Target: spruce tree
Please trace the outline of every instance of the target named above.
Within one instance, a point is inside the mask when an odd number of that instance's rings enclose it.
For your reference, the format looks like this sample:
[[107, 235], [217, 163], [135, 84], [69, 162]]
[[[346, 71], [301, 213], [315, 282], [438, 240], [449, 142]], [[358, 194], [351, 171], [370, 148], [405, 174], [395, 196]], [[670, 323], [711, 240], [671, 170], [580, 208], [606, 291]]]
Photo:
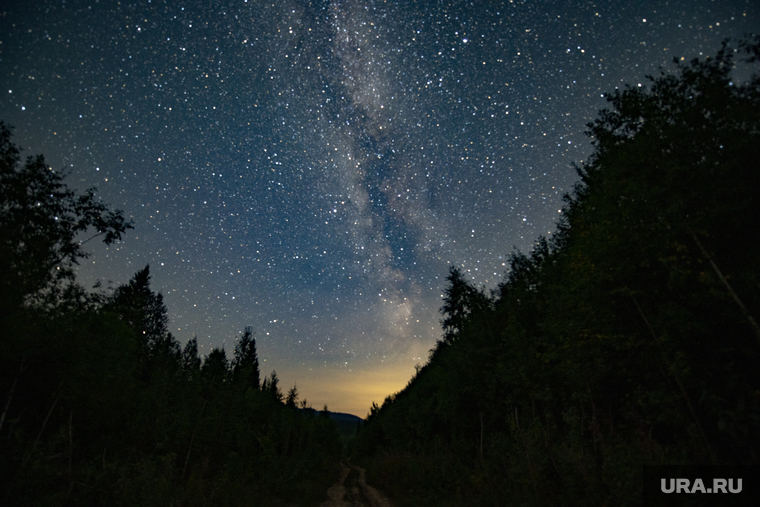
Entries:
[[297, 387], [294, 383], [294, 386], [289, 390], [285, 399], [285, 403], [287, 407], [295, 408], [298, 400], [298, 392]]
[[233, 362], [232, 361], [233, 377], [236, 382], [249, 386], [255, 390], [260, 389], [260, 371], [256, 348], [256, 343], [251, 326], [247, 326], [244, 331], [243, 335], [235, 346]]

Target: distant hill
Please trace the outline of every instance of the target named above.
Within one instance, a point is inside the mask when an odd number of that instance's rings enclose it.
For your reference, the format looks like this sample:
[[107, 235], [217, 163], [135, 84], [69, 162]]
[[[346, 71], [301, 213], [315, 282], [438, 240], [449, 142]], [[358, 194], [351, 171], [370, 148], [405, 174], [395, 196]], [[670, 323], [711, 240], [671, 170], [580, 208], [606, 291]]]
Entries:
[[335, 412], [328, 412], [330, 418], [338, 422], [344, 422], [353, 424], [355, 426], [364, 421], [364, 419], [359, 417], [352, 414]]
[[[363, 424], [364, 424], [365, 420], [352, 414], [328, 411], [328, 415], [331, 420], [335, 421], [338, 427], [341, 438], [344, 442], [349, 439], [355, 437], [358, 427]], [[307, 408], [305, 409], [299, 409], [306, 413], [312, 413], [317, 416], [322, 412], [311, 408]]]

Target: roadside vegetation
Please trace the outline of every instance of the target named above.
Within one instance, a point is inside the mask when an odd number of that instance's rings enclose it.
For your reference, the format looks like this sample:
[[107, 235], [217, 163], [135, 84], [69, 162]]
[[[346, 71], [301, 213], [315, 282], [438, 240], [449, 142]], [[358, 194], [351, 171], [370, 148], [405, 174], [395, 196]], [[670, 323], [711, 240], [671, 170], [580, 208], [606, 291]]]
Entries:
[[167, 309], [160, 294], [151, 290], [148, 266], [111, 293], [85, 291], [76, 281], [73, 266], [87, 255], [81, 237], [113, 243], [132, 227], [120, 211], [112, 211], [94, 197], [94, 189], [78, 194], [67, 187], [63, 175], [48, 167], [42, 156], [29, 157], [23, 164], [8, 127], [0, 123], [0, 301], [0, 391], [2, 398], [0, 421], [0, 505], [63, 505], [278, 505], [294, 501], [317, 504], [339, 473], [342, 446], [337, 427], [326, 412], [309, 411], [305, 401], [299, 403], [296, 387], [283, 396], [275, 371], [261, 380], [254, 334], [249, 327], [240, 335], [231, 358], [220, 348], [201, 358], [195, 338], [182, 347], [168, 330]]
[[675, 64], [675, 71], [650, 78], [648, 86], [625, 88], [608, 96], [610, 108], [603, 111], [587, 131], [596, 150], [577, 170], [581, 179], [567, 199], [556, 234], [537, 240], [532, 253], [513, 253], [504, 281], [491, 293], [473, 285], [462, 271], [451, 267], [442, 310], [443, 336], [405, 389], [373, 407], [355, 446], [370, 479], [401, 505], [641, 505], [643, 464], [757, 464], [760, 445], [760, 327], [760, 258], [758, 254], [760, 203], [760, 77], [756, 74], [740, 83], [732, 75], [739, 64], [745, 75], [760, 59], [760, 40], [752, 44], [725, 44], [714, 57]]

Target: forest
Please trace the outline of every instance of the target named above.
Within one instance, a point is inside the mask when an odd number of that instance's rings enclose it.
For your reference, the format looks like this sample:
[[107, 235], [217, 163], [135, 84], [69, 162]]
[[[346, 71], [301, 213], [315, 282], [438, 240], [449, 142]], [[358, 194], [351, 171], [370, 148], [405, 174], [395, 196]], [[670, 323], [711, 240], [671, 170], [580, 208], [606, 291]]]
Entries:
[[642, 471], [645, 464], [757, 465], [760, 449], [760, 327], [760, 233], [755, 223], [760, 214], [760, 78], [756, 73], [739, 84], [731, 78], [738, 56], [748, 65], [760, 62], [760, 44], [726, 45], [712, 58], [676, 63], [676, 71], [649, 78], [649, 87], [628, 87], [608, 95], [609, 105], [588, 128], [595, 152], [577, 169], [580, 179], [566, 201], [556, 235], [538, 239], [531, 254], [513, 253], [504, 281], [490, 293], [474, 285], [454, 266], [450, 271], [442, 311], [443, 336], [406, 388], [373, 407], [355, 448], [376, 484], [402, 505], [506, 505], [568, 505], [642, 505]]
[[133, 227], [119, 211], [112, 211], [95, 197], [93, 188], [80, 196], [68, 188], [61, 173], [50, 170], [42, 156], [30, 157], [21, 165], [19, 149], [11, 142], [11, 130], [0, 122], [0, 187], [2, 195], [0, 218], [0, 391], [3, 395], [0, 422], [0, 504], [17, 506], [66, 505], [281, 505], [294, 501], [317, 504], [339, 473], [342, 444], [337, 426], [325, 409], [318, 413], [299, 397], [295, 386], [283, 394], [275, 371], [261, 380], [254, 333], [249, 327], [236, 342], [232, 359], [218, 347], [201, 359], [195, 337], [182, 347], [168, 330], [167, 309], [161, 294], [151, 290], [149, 266], [110, 293], [85, 291], [75, 280], [74, 266], [88, 255], [82, 244], [97, 237], [110, 245]]
[[643, 464], [757, 465], [760, 446], [760, 275], [760, 229], [760, 75], [749, 72], [760, 60], [760, 36], [753, 41], [723, 45], [713, 57], [674, 62], [675, 70], [648, 77], [648, 86], [627, 87], [607, 95], [609, 104], [587, 128], [594, 153], [576, 168], [579, 180], [568, 196], [555, 235], [538, 238], [531, 253], [513, 252], [503, 281], [492, 291], [475, 285], [455, 266], [450, 267], [441, 313], [442, 336], [403, 390], [372, 406], [356, 437], [346, 443], [326, 410], [312, 411], [294, 388], [283, 394], [275, 371], [261, 379], [253, 329], [245, 328], [230, 359], [222, 348], [200, 357], [195, 338], [183, 346], [168, 331], [167, 307], [151, 286], [148, 266], [111, 292], [87, 290], [77, 283], [74, 266], [88, 255], [83, 244], [93, 238], [112, 245], [134, 226], [96, 198], [94, 188], [77, 195], [40, 155], [22, 159], [8, 126], [0, 126], [0, 505], [320, 505], [347, 457], [366, 468], [367, 479], [399, 505], [641, 505]]

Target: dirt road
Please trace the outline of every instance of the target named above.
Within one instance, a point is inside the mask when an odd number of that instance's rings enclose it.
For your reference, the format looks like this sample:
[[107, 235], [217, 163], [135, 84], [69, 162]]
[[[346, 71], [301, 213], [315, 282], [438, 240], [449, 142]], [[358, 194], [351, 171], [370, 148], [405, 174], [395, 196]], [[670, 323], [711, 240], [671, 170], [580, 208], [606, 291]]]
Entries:
[[393, 507], [392, 503], [377, 490], [366, 483], [365, 470], [359, 467], [352, 465], [348, 460], [345, 462], [341, 462], [341, 474], [339, 480], [332, 486], [327, 491], [328, 500], [320, 505], [322, 507]]

